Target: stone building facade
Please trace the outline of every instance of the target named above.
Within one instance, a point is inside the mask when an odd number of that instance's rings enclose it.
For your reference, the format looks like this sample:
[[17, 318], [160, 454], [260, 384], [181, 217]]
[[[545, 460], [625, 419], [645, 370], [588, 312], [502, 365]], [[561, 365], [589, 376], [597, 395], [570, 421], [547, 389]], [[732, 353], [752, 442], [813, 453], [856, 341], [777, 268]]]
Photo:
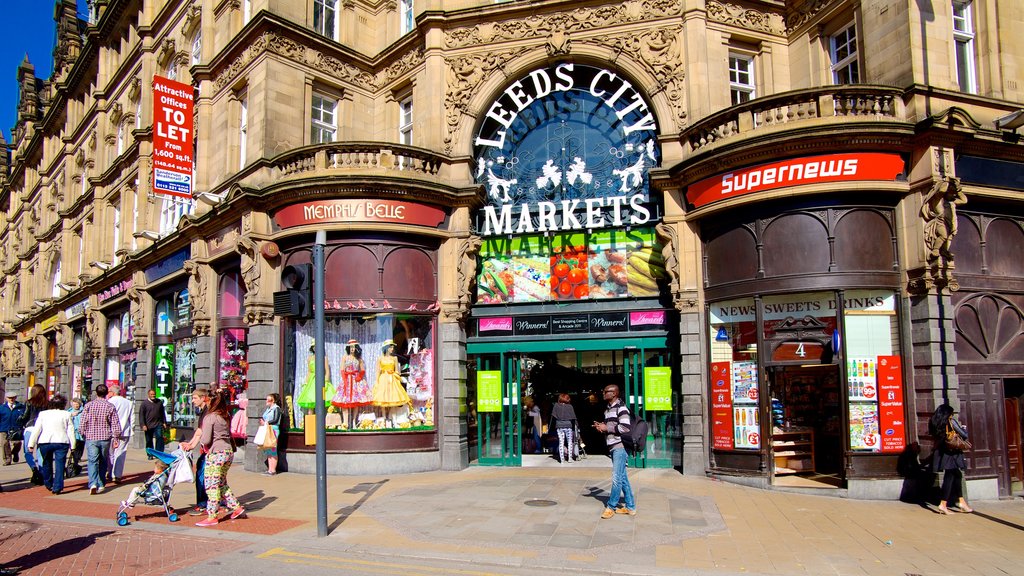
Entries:
[[[1012, 0], [908, 2], [671, 0], [495, 2], [464, 0], [94, 0], [88, 22], [77, 20], [75, 0], [59, 0], [53, 76], [40, 80], [27, 60], [17, 71], [21, 97], [0, 179], [0, 328], [5, 386], [85, 395], [100, 382], [116, 383], [138, 402], [151, 387], [165, 398], [175, 434], [195, 426], [186, 398], [195, 386], [215, 382], [237, 400], [245, 392], [250, 440], [269, 393], [281, 394], [288, 416], [283, 462], [292, 471], [313, 469], [310, 423], [312, 324], [274, 307], [284, 271], [309, 271], [316, 231], [324, 231], [329, 413], [327, 445], [331, 473], [460, 469], [473, 463], [519, 466], [531, 457], [520, 402], [545, 403], [563, 390], [581, 412], [596, 387], [615, 382], [653, 429], [648, 451], [634, 461], [766, 487], [806, 481], [856, 497], [899, 495], [898, 459], [919, 445], [925, 458], [932, 451], [926, 423], [935, 406], [949, 401], [973, 431], [968, 476], [977, 495], [1008, 495], [1021, 480], [1019, 401], [1024, 394], [1023, 218], [1019, 177], [1024, 155], [1017, 132], [1022, 97], [1017, 68], [1024, 46], [1013, 33], [1022, 15]], [[165, 102], [154, 77], [192, 86], [188, 194], [174, 197], [153, 184]], [[264, 466], [249, 449], [246, 468]]]

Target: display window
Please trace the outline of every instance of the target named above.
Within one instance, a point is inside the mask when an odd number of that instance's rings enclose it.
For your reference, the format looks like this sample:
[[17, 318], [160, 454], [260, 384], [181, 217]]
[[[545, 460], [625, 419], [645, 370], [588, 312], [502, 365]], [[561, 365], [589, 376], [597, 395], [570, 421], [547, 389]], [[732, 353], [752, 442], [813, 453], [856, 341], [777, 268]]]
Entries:
[[157, 302], [157, 332], [155, 337], [157, 343], [154, 347], [153, 384], [157, 397], [163, 399], [167, 418], [175, 427], [190, 427], [194, 425], [195, 414], [190, 399], [195, 387], [194, 382], [195, 360], [195, 339], [191, 336], [188, 290], [181, 290]]
[[583, 233], [488, 238], [481, 247], [477, 292], [477, 304], [485, 304], [570, 301], [627, 297], [649, 297], [659, 295], [658, 281], [667, 277], [660, 244], [656, 239], [653, 227], [629, 230], [602, 231], [589, 234]]
[[90, 399], [92, 392], [92, 373], [91, 366], [87, 365], [84, 358], [86, 349], [86, 340], [84, 326], [80, 326], [73, 329], [70, 365], [71, 387], [71, 398], [79, 398]]
[[[326, 321], [324, 347], [326, 355], [324, 397], [327, 414], [325, 425], [328, 432], [409, 431], [434, 430], [435, 373], [433, 316], [378, 314], [370, 316], [331, 315]], [[295, 429], [312, 428], [315, 411], [315, 389], [314, 322], [295, 323], [292, 333], [296, 359], [290, 368], [293, 385], [284, 391], [284, 399]]]
[[47, 337], [46, 365], [46, 386], [48, 394], [51, 397], [58, 392], [57, 387], [60, 371], [57, 362], [57, 348], [55, 343]]
[[761, 435], [758, 405], [758, 376], [756, 308], [754, 298], [711, 303], [709, 313], [710, 325], [711, 391], [713, 448], [718, 449], [758, 449], [761, 445]]
[[228, 391], [230, 400], [234, 405], [238, 396], [246, 391], [248, 386], [247, 329], [243, 321], [245, 292], [244, 284], [238, 271], [232, 271], [222, 275], [220, 281], [219, 308], [222, 328], [218, 331], [217, 344], [217, 381], [220, 388]]

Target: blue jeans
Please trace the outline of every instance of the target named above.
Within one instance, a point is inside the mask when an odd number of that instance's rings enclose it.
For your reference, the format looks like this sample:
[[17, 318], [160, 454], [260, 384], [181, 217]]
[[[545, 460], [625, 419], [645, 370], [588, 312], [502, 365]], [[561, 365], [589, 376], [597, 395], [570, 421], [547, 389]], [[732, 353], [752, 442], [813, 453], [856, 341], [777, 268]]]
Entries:
[[46, 487], [54, 492], [62, 492], [64, 485], [65, 467], [70, 444], [66, 443], [42, 443], [37, 446], [38, 452], [41, 456], [42, 463], [41, 472], [44, 484]]
[[195, 485], [196, 489], [196, 507], [207, 508], [207, 499], [205, 481], [205, 470], [206, 454], [201, 453], [196, 463]]
[[37, 469], [38, 467], [33, 455], [29, 450], [29, 443], [33, 433], [34, 435], [34, 430], [30, 431], [26, 430], [23, 439], [23, 454], [26, 464], [33, 470]]
[[106, 440], [86, 440], [86, 446], [88, 469], [88, 480], [90, 488], [94, 487], [99, 488], [105, 486], [104, 481], [109, 462], [110, 446], [110, 439]]
[[611, 455], [613, 466], [612, 481], [609, 498], [607, 502], [607, 507], [613, 509], [618, 507], [620, 496], [623, 498], [625, 507], [630, 510], [635, 510], [636, 507], [633, 494], [627, 473], [627, 464], [628, 456], [625, 449], [620, 446], [611, 451]]

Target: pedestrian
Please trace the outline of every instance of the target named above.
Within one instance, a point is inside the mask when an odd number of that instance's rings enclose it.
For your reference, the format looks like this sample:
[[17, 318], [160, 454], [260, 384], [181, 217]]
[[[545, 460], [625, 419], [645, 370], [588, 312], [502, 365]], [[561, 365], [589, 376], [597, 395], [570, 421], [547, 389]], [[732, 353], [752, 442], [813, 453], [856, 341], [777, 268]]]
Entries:
[[[190, 440], [179, 443], [179, 447], [184, 450], [192, 450], [197, 444], [201, 433], [199, 424], [206, 413], [211, 392], [216, 387], [216, 383], [212, 382], [209, 388], [198, 388], [191, 394], [191, 401], [196, 412], [194, 433]], [[195, 479], [196, 503], [187, 513], [191, 516], [200, 516], [206, 513], [207, 503], [204, 475], [205, 470], [206, 454], [201, 449], [195, 463]]]
[[527, 446], [523, 451], [528, 453], [532, 452], [537, 454], [542, 453], [541, 433], [542, 427], [542, 420], [541, 411], [531, 396], [524, 397], [524, 406], [526, 410], [526, 414], [531, 430], [531, 438], [533, 446]]
[[64, 486], [65, 466], [69, 450], [75, 446], [76, 440], [73, 419], [70, 413], [66, 411], [67, 401], [63, 395], [57, 393], [49, 402], [49, 409], [41, 412], [37, 418], [34, 432], [31, 438], [29, 448], [37, 457], [44, 486], [55, 495], [61, 494]]
[[955, 418], [955, 410], [947, 403], [937, 407], [929, 421], [929, 433], [935, 441], [932, 463], [934, 473], [943, 472], [942, 494], [938, 509], [939, 514], [948, 514], [953, 510], [968, 513], [974, 512], [966, 500], [963, 489], [963, 471], [967, 468], [963, 450], [951, 446], [946, 436], [950, 430], [964, 440], [968, 440], [967, 428]]
[[121, 433], [116, 446], [111, 446], [111, 465], [107, 480], [117, 484], [121, 482], [123, 475], [127, 452], [134, 425], [134, 410], [131, 401], [120, 394], [121, 389], [115, 386], [109, 389], [108, 400], [114, 407], [118, 416]]
[[[142, 429], [145, 433], [146, 447], [160, 452], [164, 451], [165, 444], [164, 439], [164, 432], [167, 419], [163, 400], [157, 398], [155, 390], [151, 389], [147, 393], [147, 399], [142, 402], [139, 411], [139, 417]], [[147, 455], [148, 460], [153, 460], [153, 456]]]
[[100, 384], [95, 387], [96, 398], [86, 404], [81, 415], [81, 433], [85, 439], [87, 459], [89, 488], [91, 496], [102, 492], [105, 488], [104, 480], [108, 469], [111, 447], [116, 448], [121, 435], [120, 423], [116, 408], [107, 400], [108, 390], [106, 384]]
[[548, 429], [553, 429], [557, 433], [559, 461], [563, 463], [568, 459], [575, 461], [579, 460], [578, 442], [576, 437], [577, 419], [570, 397], [567, 393], [559, 393], [557, 404], [552, 408], [551, 423]]
[[[260, 425], [267, 425], [273, 430], [276, 438], [280, 439], [280, 425], [283, 415], [280, 406], [280, 396], [276, 393], [270, 393], [266, 399], [266, 407], [261, 416]], [[260, 447], [260, 452], [267, 461], [267, 470], [265, 474], [274, 476], [277, 472], [278, 455], [277, 448], [278, 443], [276, 441], [272, 447]]]
[[207, 517], [195, 524], [201, 528], [219, 524], [218, 514], [219, 502], [223, 498], [232, 519], [245, 517], [245, 511], [232, 492], [227, 482], [227, 474], [233, 461], [234, 449], [229, 426], [230, 415], [228, 399], [222, 394], [216, 394], [211, 397], [204, 391], [197, 390], [194, 396], [206, 409], [196, 434], [191, 440], [183, 444], [184, 449], [189, 450], [198, 445], [206, 455], [204, 478], [207, 495]]
[[[600, 518], [609, 519], [615, 514], [636, 515], [636, 507], [627, 472], [627, 453], [622, 443], [621, 436], [630, 432], [630, 412], [619, 397], [619, 388], [615, 385], [606, 385], [603, 390], [603, 397], [607, 404], [603, 422], [594, 422], [593, 427], [606, 435], [606, 444], [613, 463], [612, 480], [609, 499]], [[620, 496], [624, 501], [624, 507], [619, 507]]]
[[49, 405], [46, 392], [43, 386], [36, 384], [30, 388], [29, 397], [26, 403], [25, 410], [20, 417], [18, 423], [23, 432], [23, 444], [25, 461], [32, 471], [31, 482], [38, 485], [43, 485], [43, 480], [39, 468], [33, 456], [28, 449], [36, 420], [39, 413], [48, 409]]
[[17, 401], [18, 393], [9, 390], [6, 394], [6, 402], [0, 406], [0, 451], [2, 451], [3, 467], [19, 461], [18, 452], [21, 447], [22, 430], [18, 422], [25, 409], [24, 405]]
[[83, 409], [83, 404], [81, 398], [73, 398], [71, 401], [71, 406], [68, 411], [72, 417], [73, 426], [74, 426], [76, 442], [71, 451], [72, 472], [76, 475], [81, 472], [80, 462], [84, 452], [85, 444], [85, 440], [81, 433], [81, 416]]

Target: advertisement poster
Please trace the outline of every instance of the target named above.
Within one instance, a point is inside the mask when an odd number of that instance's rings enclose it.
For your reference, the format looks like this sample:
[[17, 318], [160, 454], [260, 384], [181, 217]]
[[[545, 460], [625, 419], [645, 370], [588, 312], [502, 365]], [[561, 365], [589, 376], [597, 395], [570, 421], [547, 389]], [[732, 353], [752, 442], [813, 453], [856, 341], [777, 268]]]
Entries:
[[501, 371], [480, 371], [477, 375], [477, 409], [478, 413], [487, 412], [501, 412], [502, 406], [502, 388]]
[[879, 451], [881, 442], [879, 432], [877, 403], [850, 403], [849, 410], [850, 444], [853, 450]]
[[877, 369], [879, 397], [879, 427], [881, 434], [881, 453], [900, 453], [904, 450], [906, 443], [906, 429], [903, 396], [902, 369], [901, 361], [899, 356], [879, 356]]
[[645, 410], [654, 411], [671, 411], [671, 401], [672, 397], [671, 390], [671, 368], [667, 367], [644, 367], [644, 398]]
[[734, 431], [733, 435], [736, 448], [755, 449], [760, 447], [760, 431], [758, 409], [758, 378], [756, 361], [732, 362], [732, 391], [733, 403], [732, 414]]
[[734, 448], [733, 420], [731, 386], [731, 362], [712, 362], [711, 367], [712, 385], [711, 397], [713, 449], [719, 449], [730, 450]]
[[154, 386], [155, 393], [157, 398], [165, 400], [165, 409], [169, 403], [168, 399], [172, 399], [172, 389], [174, 378], [174, 357], [175, 353], [173, 344], [163, 344], [155, 346]]
[[852, 358], [847, 361], [848, 395], [851, 401], [874, 401], [878, 400], [876, 358]]
[[153, 77], [153, 193], [164, 194], [191, 199], [192, 193], [193, 151], [193, 106], [194, 90], [192, 86], [158, 76]]

